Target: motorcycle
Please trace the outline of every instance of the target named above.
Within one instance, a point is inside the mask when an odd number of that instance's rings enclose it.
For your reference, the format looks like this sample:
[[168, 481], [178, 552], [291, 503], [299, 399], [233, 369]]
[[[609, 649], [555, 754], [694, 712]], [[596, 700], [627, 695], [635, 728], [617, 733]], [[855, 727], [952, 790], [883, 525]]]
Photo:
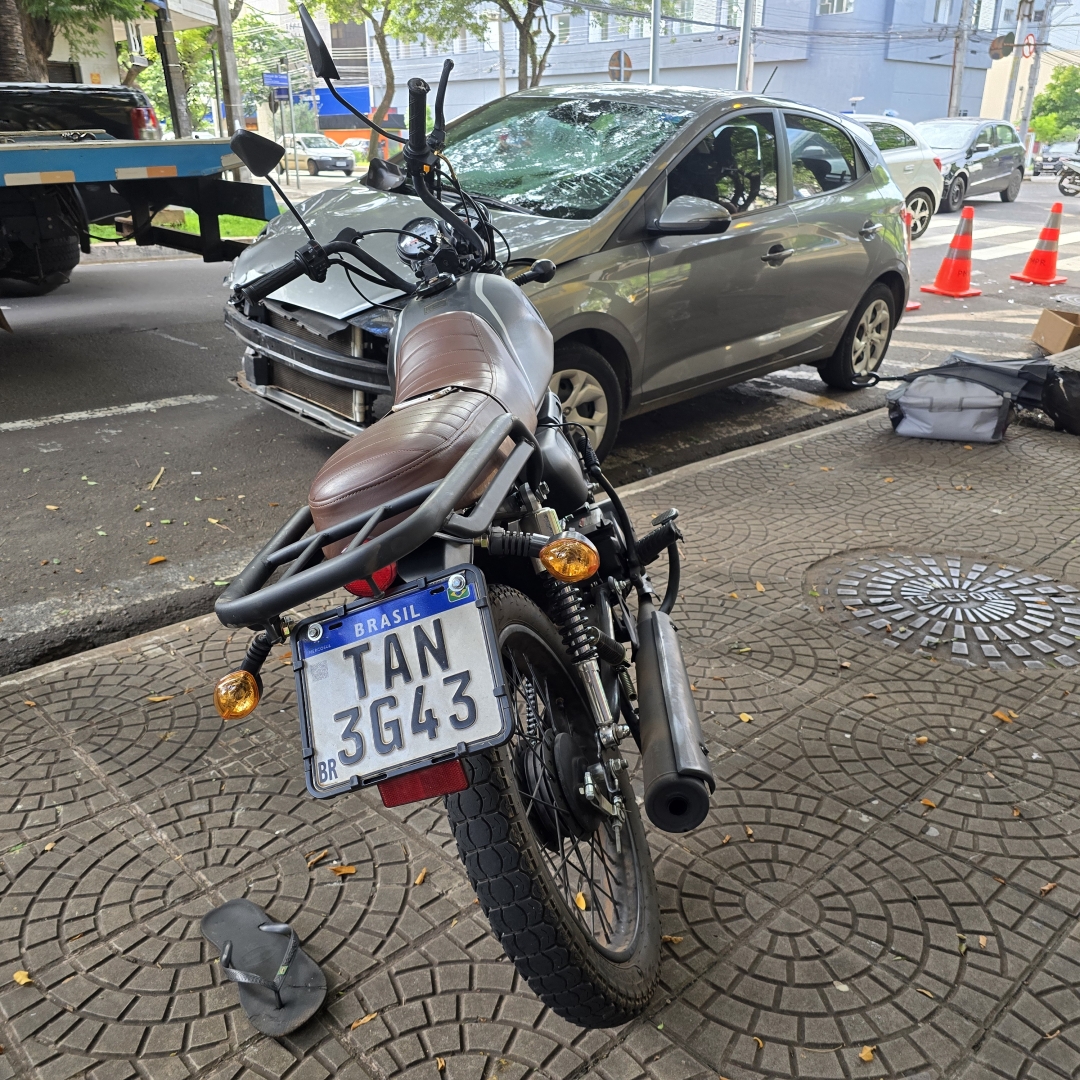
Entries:
[[1080, 194], [1080, 157], [1061, 157], [1059, 165], [1058, 189], [1061, 194], [1067, 196], [1075, 196]]
[[[585, 1028], [618, 1026], [643, 1012], [658, 981], [661, 938], [657, 888], [640, 807], [658, 829], [681, 834], [702, 824], [715, 786], [672, 613], [680, 583], [678, 510], [665, 511], [640, 538], [583, 429], [564, 422], [558, 398], [547, 389], [553, 368], [552, 337], [521, 286], [550, 280], [557, 268], [545, 259], [509, 279], [483, 201], [460, 186], [445, 156], [444, 98], [452, 61], [444, 61], [430, 133], [426, 130], [428, 83], [410, 79], [408, 139], [390, 134], [357, 113], [375, 131], [403, 143], [404, 172], [392, 161], [371, 161], [368, 186], [412, 194], [430, 211], [398, 231], [397, 248], [411, 281], [363, 249], [365, 235], [347, 227], [331, 243], [318, 242], [280, 190], [279, 194], [309, 236], [290, 263], [233, 286], [230, 301], [258, 319], [263, 298], [302, 274], [321, 283], [331, 268], [398, 290], [389, 361], [394, 404], [388, 413], [333, 454], [312, 482], [309, 497], [217, 599], [216, 613], [223, 626], [256, 630], [241, 666], [218, 681], [214, 698], [223, 719], [249, 715], [262, 695], [260, 668], [275, 644], [291, 646], [307, 789], [314, 798], [333, 798], [376, 786], [386, 807], [443, 796], [462, 862], [496, 936], [535, 994], [558, 1015]], [[251, 172], [268, 178], [284, 150], [256, 134], [239, 131], [231, 144]], [[299, 8], [313, 68], [333, 93], [337, 68], [303, 4]], [[300, 618], [292, 610], [343, 588], [356, 599]], [[662, 599], [653, 588], [647, 569], [666, 553], [668, 577]], [[640, 755], [643, 798], [637, 798], [630, 774], [632, 756]]]

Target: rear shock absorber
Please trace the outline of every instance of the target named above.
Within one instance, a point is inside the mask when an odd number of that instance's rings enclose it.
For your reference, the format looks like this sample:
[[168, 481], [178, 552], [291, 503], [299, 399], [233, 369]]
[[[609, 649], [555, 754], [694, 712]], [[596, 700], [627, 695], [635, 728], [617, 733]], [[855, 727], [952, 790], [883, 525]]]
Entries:
[[596, 660], [598, 655], [596, 647], [590, 639], [588, 618], [585, 612], [581, 593], [576, 583], [560, 583], [548, 575], [545, 585], [548, 591], [551, 615], [560, 631], [563, 642], [572, 661], [576, 665], [589, 660]]

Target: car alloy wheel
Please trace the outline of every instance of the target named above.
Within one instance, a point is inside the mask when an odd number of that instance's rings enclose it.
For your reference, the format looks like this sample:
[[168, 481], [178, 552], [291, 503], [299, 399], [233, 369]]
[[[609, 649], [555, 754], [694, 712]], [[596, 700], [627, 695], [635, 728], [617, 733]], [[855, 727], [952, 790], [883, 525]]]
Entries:
[[1018, 169], [1013, 172], [1008, 187], [1000, 193], [1000, 197], [1003, 202], [1010, 203], [1014, 202], [1020, 194], [1023, 179], [1023, 175], [1022, 171]]
[[585, 430], [593, 447], [600, 447], [608, 426], [609, 410], [607, 395], [599, 381], [589, 372], [573, 368], [568, 368], [554, 373], [548, 387], [560, 398], [564, 423], [580, 425]]
[[916, 191], [907, 198], [907, 207], [912, 216], [911, 235], [912, 241], [918, 238], [926, 231], [933, 214], [933, 208], [931, 197], [922, 191]]
[[956, 177], [948, 187], [944, 201], [944, 208], [949, 212], [956, 212], [962, 207], [966, 193], [967, 184], [963, 177]]
[[888, 305], [883, 299], [875, 299], [866, 309], [856, 325], [851, 350], [851, 365], [856, 376], [863, 376], [875, 371], [882, 361], [889, 341], [891, 328], [891, 313]]

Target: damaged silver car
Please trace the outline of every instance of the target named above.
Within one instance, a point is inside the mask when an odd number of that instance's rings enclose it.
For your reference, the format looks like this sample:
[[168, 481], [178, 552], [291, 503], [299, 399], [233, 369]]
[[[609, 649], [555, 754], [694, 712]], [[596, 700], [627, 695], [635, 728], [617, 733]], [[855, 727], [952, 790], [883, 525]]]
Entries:
[[[559, 267], [552, 280], [525, 286], [557, 342], [552, 382], [568, 422], [581, 424], [603, 457], [627, 416], [790, 365], [812, 363], [833, 388], [856, 389], [879, 367], [907, 299], [908, 278], [901, 196], [867, 132], [840, 117], [791, 103], [724, 91], [610, 84], [537, 88], [492, 101], [449, 125], [446, 151], [464, 188], [488, 207], [513, 269], [546, 257]], [[251, 312], [230, 304], [226, 321], [246, 345], [240, 387], [310, 422], [348, 438], [382, 415], [391, 403], [386, 341], [402, 302], [395, 293], [334, 266], [324, 286], [299, 277]], [[391, 264], [397, 259], [395, 231], [424, 211], [403, 180], [392, 190], [375, 190], [361, 183], [316, 195], [302, 206], [318, 240], [327, 242], [346, 227], [363, 231], [372, 254]], [[276, 218], [234, 265], [233, 284], [241, 284], [287, 261], [304, 239], [291, 214]]]

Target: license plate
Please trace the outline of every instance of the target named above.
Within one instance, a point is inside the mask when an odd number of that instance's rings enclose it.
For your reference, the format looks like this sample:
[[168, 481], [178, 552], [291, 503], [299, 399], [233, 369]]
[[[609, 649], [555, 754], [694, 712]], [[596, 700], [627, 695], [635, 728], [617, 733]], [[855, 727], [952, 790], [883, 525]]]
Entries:
[[512, 719], [482, 574], [473, 567], [464, 567], [376, 602], [359, 603], [301, 622], [294, 631], [293, 650], [307, 783], [312, 796], [328, 797], [500, 744], [511, 736]]

